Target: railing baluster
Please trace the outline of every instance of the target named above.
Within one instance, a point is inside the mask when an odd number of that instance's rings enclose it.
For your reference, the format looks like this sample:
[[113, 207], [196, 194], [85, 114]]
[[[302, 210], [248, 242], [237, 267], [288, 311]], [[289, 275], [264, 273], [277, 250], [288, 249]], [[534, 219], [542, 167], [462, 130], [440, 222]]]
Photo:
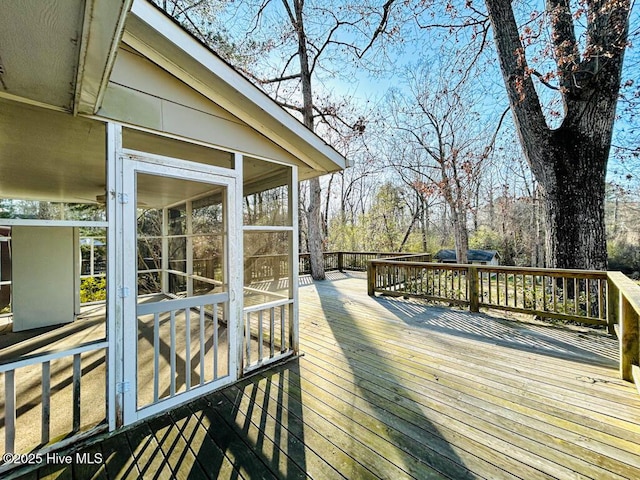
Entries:
[[203, 385], [205, 382], [205, 321], [205, 305], [201, 305], [199, 311], [199, 341], [200, 345], [199, 349], [200, 373], [200, 385]]
[[154, 315], [154, 403], [159, 401], [159, 380], [160, 374], [159, 359], [160, 353], [159, 328], [159, 314], [157, 311]]
[[48, 444], [50, 440], [50, 423], [51, 401], [51, 385], [50, 362], [46, 361], [42, 363], [42, 403], [41, 436], [41, 443], [44, 445]]
[[[466, 279], [466, 275], [469, 275], [469, 270], [465, 271], [465, 282], [463, 283], [465, 288], [465, 294], [464, 296], [465, 300], [470, 301], [469, 282], [467, 278]], [[474, 279], [476, 282], [477, 283], [477, 279]]]
[[175, 312], [173, 309], [170, 313], [170, 395], [171, 397], [175, 396], [176, 392], [176, 325]]
[[504, 276], [505, 300], [505, 306], [509, 305], [509, 280], [509, 273], [505, 272]]
[[270, 309], [270, 358], [274, 357], [275, 353], [275, 308], [273, 307], [271, 308]]
[[263, 345], [264, 341], [263, 336], [263, 312], [262, 310], [258, 312], [258, 362], [261, 362], [263, 359]]
[[246, 356], [246, 364], [247, 366], [251, 365], [251, 352], [250, 354], [251, 347], [250, 342], [251, 344], [251, 334], [250, 329], [251, 323], [251, 311], [246, 314], [245, 330]]
[[605, 300], [606, 296], [605, 291], [606, 282], [603, 282], [600, 278], [598, 281], [598, 308], [599, 318], [604, 320], [606, 319], [605, 308]]
[[449, 271], [450, 277], [450, 283], [451, 295], [453, 295], [455, 291], [454, 281], [455, 281], [454, 277], [454, 273], [453, 271]]
[[280, 318], [280, 353], [284, 353], [287, 349], [286, 344], [287, 346], [287, 338], [285, 333], [286, 331], [285, 320], [286, 322], [285, 313], [285, 305], [281, 305], [279, 314]]
[[16, 405], [15, 382], [15, 370], [8, 370], [5, 374], [5, 453], [15, 453]]
[[185, 319], [185, 388], [188, 392], [191, 388], [191, 309], [188, 307], [184, 309]]
[[213, 375], [213, 379], [217, 380], [219, 375], [218, 368], [218, 338], [219, 334], [218, 317], [218, 303], [212, 304], [213, 314], [213, 368], [214, 370]]
[[81, 354], [75, 354], [73, 357], [73, 432], [79, 431], [81, 423], [81, 374]]
[[592, 313], [591, 302], [591, 279], [586, 279], [585, 282], [585, 287], [586, 293], [585, 291], [586, 299], [586, 315], [587, 317], [591, 317]]
[[533, 308], [537, 310], [537, 286], [536, 275], [531, 274], [532, 292], [532, 300]]

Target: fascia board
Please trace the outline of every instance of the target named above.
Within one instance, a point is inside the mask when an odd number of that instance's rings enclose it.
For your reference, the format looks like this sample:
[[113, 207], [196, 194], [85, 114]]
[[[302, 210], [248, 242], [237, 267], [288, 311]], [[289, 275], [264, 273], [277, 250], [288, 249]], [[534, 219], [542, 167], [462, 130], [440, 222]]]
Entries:
[[73, 110], [75, 114], [95, 114], [101, 105], [115, 60], [124, 30], [127, 17], [134, 0], [86, 0], [85, 11], [79, 58]]

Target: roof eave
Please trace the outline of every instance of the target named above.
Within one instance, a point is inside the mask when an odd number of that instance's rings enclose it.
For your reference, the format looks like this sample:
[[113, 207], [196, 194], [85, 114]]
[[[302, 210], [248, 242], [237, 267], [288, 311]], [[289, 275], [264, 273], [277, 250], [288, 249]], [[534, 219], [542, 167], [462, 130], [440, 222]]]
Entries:
[[95, 114], [102, 102], [124, 30], [127, 17], [134, 0], [107, 1], [87, 0], [85, 10], [77, 72], [73, 109], [73, 114]]
[[343, 156], [300, 122], [241, 74], [173, 21], [163, 12], [146, 0], [135, 0], [133, 4], [123, 37], [123, 41], [147, 56], [161, 67], [228, 111], [250, 126], [276, 143], [320, 174], [343, 169], [350, 165]]

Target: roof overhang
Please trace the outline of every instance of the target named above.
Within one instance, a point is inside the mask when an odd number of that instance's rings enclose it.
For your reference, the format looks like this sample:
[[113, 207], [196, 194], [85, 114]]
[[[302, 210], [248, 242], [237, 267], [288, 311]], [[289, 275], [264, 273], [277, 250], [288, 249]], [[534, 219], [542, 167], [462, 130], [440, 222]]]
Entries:
[[102, 98], [119, 44], [127, 14], [133, 0], [73, 0], [57, 1], [24, 0], [13, 2], [1, 2], [0, 7], [0, 76], [1, 82], [0, 97], [69, 112], [92, 114], [96, 112]]
[[123, 41], [144, 55], [152, 61], [259, 132], [320, 173], [336, 171], [350, 166], [345, 158], [253, 84], [236, 70], [178, 25], [163, 12], [146, 0], [135, 0], [126, 24]]

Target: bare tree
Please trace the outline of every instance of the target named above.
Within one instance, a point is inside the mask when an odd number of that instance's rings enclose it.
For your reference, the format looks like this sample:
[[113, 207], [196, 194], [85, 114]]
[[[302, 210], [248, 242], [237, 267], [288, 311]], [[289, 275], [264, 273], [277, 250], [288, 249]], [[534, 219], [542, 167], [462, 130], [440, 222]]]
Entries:
[[[380, 36], [384, 34], [393, 1], [381, 6], [360, 2], [358, 6], [349, 4], [324, 2], [317, 4], [303, 0], [281, 0], [280, 4], [285, 16], [278, 16], [280, 11], [275, 0], [264, 0], [254, 5], [248, 0], [243, 3], [252, 7], [254, 31], [265, 22], [270, 21], [270, 35], [277, 31], [277, 41], [264, 41], [255, 43], [269, 46], [266, 57], [276, 65], [274, 69], [262, 67], [261, 71], [252, 72], [253, 79], [263, 87], [284, 107], [298, 113], [306, 127], [315, 131], [320, 124], [323, 130], [346, 135], [360, 134], [364, 131], [366, 123], [362, 116], [354, 119], [343, 111], [341, 103], [337, 104], [327, 97], [321, 97], [314, 94], [313, 85], [321, 73], [335, 75], [348, 56], [358, 60], [372, 49]], [[311, 275], [315, 279], [325, 279], [324, 264], [322, 252], [326, 242], [323, 226], [321, 182], [319, 178], [309, 179], [308, 208], [306, 212], [307, 234], [307, 243], [310, 254]], [[306, 29], [311, 18], [311, 30]], [[341, 40], [341, 34], [350, 41]], [[276, 16], [268, 19], [270, 13]], [[325, 56], [329, 60], [323, 63]], [[279, 55], [281, 60], [274, 60]]]
[[408, 82], [406, 94], [397, 90], [390, 95], [390, 115], [392, 127], [399, 133], [388, 161], [397, 171], [412, 172], [416, 175], [415, 185], [426, 197], [436, 192], [443, 198], [449, 209], [453, 226], [456, 252], [459, 263], [467, 263], [468, 237], [468, 216], [481, 174], [483, 164], [491, 150], [495, 137], [480, 127], [480, 117], [466, 102], [464, 96], [465, 84], [463, 79], [454, 87], [451, 83], [451, 77], [439, 71], [435, 72], [425, 66], [412, 73]]
[[[539, 184], [546, 203], [547, 261], [552, 267], [605, 269], [607, 264], [606, 238], [604, 213], [605, 179], [620, 85], [624, 51], [627, 45], [628, 22], [630, 7], [630, 0], [593, 0], [574, 2], [567, 0], [547, 0], [545, 12], [533, 12], [519, 29], [511, 0], [486, 0], [502, 71], [518, 134], [526, 157]], [[541, 50], [531, 48], [546, 31], [548, 40], [546, 61], [554, 61], [554, 68], [546, 72], [538, 71], [528, 53]], [[562, 111], [543, 111], [541, 97], [534, 82], [553, 90], [562, 101]], [[549, 118], [558, 117], [557, 127]]]
[[[628, 78], [621, 82], [624, 55], [629, 39], [629, 22], [632, 0], [547, 0], [543, 2], [515, 2], [511, 0], [489, 0], [428, 3], [428, 14], [414, 14], [415, 23], [424, 30], [438, 28], [449, 33], [458, 43], [468, 41], [469, 48], [459, 49], [473, 65], [487, 48], [492, 26], [493, 37], [518, 135], [527, 161], [534, 174], [546, 207], [545, 214], [547, 262], [549, 266], [602, 269], [606, 267], [607, 257], [604, 215], [605, 181], [621, 84], [626, 87], [627, 101], [638, 93], [637, 78]], [[635, 146], [619, 145], [618, 151], [640, 156]], [[423, 2], [399, 2], [411, 9], [422, 8]], [[638, 28], [634, 26], [630, 38], [638, 37]], [[634, 101], [631, 109], [637, 111]]]

